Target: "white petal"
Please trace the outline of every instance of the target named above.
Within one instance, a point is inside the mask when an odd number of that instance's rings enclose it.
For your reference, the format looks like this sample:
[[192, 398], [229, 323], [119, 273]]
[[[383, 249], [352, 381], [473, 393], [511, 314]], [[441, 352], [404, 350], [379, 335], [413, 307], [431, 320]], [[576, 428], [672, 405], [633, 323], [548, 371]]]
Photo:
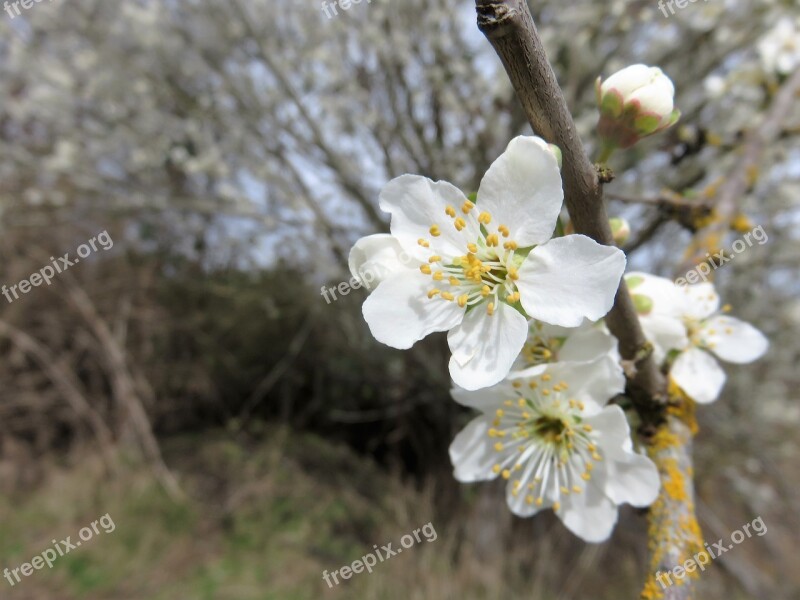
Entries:
[[601, 88], [604, 93], [613, 89], [620, 93], [625, 98], [646, 84], [651, 81], [652, 75], [651, 67], [643, 64], [634, 64], [614, 73], [602, 82]]
[[647, 316], [640, 316], [640, 322], [647, 338], [653, 345], [654, 351], [654, 358], [657, 363], [661, 363], [669, 351], [686, 349], [689, 344], [686, 328], [682, 320], [672, 316], [657, 314], [652, 314]]
[[[528, 328], [526, 319], [516, 309], [501, 301], [492, 315], [488, 315], [485, 302], [475, 306], [468, 312], [459, 326], [454, 328], [448, 335], [448, 342], [453, 354], [449, 365], [451, 377], [457, 385], [468, 390], [474, 390], [492, 385], [500, 381], [508, 374], [515, 359], [520, 352], [527, 338]], [[465, 361], [460, 363], [459, 358], [470, 357]]]
[[706, 322], [701, 330], [704, 342], [714, 354], [723, 360], [738, 364], [750, 363], [758, 359], [767, 351], [769, 344], [768, 340], [759, 330], [747, 323], [731, 317], [721, 315], [713, 317]]
[[569, 327], [577, 327], [585, 317], [594, 321], [604, 316], [611, 308], [626, 262], [625, 256], [619, 249], [601, 245], [583, 235], [570, 235], [554, 239], [533, 249], [519, 269], [520, 278], [517, 283], [523, 307], [530, 317], [549, 323]]
[[710, 403], [717, 399], [726, 380], [726, 375], [717, 362], [708, 352], [695, 348], [691, 348], [680, 354], [670, 369], [670, 375], [679, 387], [698, 403]]
[[502, 456], [493, 448], [492, 439], [488, 435], [488, 431], [491, 426], [491, 417], [478, 417], [470, 422], [456, 437], [450, 446], [449, 453], [451, 461], [454, 466], [454, 476], [458, 481], [466, 483], [493, 479], [498, 476], [493, 472], [492, 467], [502, 461]]
[[[475, 241], [479, 234], [477, 219], [466, 219], [466, 228], [460, 232], [455, 229], [452, 218], [447, 215], [445, 210], [448, 205], [459, 211], [466, 198], [462, 192], [450, 183], [442, 181], [434, 182], [427, 178], [413, 175], [403, 175], [388, 182], [381, 192], [379, 199], [381, 209], [391, 214], [391, 232], [399, 241], [405, 250], [420, 260], [425, 261], [434, 253], [449, 258], [466, 253], [466, 243]], [[437, 224], [441, 232], [441, 236], [433, 237], [430, 232], [430, 227]], [[420, 238], [430, 241], [430, 249], [424, 248], [417, 243]]]
[[381, 283], [365, 301], [362, 310], [373, 336], [380, 342], [398, 349], [408, 349], [417, 341], [434, 332], [448, 330], [460, 323], [465, 311], [455, 303], [438, 298], [428, 299], [427, 292], [432, 287], [430, 278], [415, 269], [405, 269], [395, 273]]
[[657, 498], [660, 487], [660, 479], [657, 467], [647, 456], [633, 452], [624, 460], [612, 460], [606, 465], [607, 475], [605, 482], [605, 492], [611, 500], [617, 504], [627, 503], [637, 507], [649, 506]]
[[367, 289], [372, 290], [384, 279], [405, 267], [414, 267], [419, 265], [420, 261], [416, 260], [405, 254], [397, 239], [388, 234], [375, 234], [359, 239], [349, 253], [349, 266], [351, 274], [363, 284]]
[[704, 319], [709, 317], [719, 310], [720, 299], [712, 283], [700, 283], [694, 285], [684, 286], [682, 289], [684, 296], [684, 316], [695, 319]]
[[[618, 359], [617, 339], [601, 326], [586, 321], [583, 325], [573, 331], [567, 338], [558, 353], [559, 361], [589, 361], [605, 356], [611, 356]], [[543, 333], [553, 326], [547, 325], [542, 329]]]
[[477, 208], [491, 214], [493, 222], [486, 228], [493, 233], [498, 225], [506, 225], [511, 233], [511, 237], [521, 248], [545, 242], [552, 236], [563, 201], [563, 192], [560, 172], [556, 158], [548, 148], [546, 142], [538, 137], [520, 136], [512, 139], [506, 150], [490, 167], [481, 181], [477, 198]]
[[552, 378], [553, 382], [565, 381], [568, 385], [568, 396], [581, 401], [594, 403], [599, 407], [605, 405], [610, 399], [624, 391], [625, 385], [625, 376], [619, 363], [612, 356], [601, 356], [600, 358], [590, 361], [578, 363], [562, 362], [553, 363], [547, 366], [547, 372]]
[[641, 272], [631, 272], [626, 274], [625, 278], [631, 296], [644, 296], [652, 302], [652, 311], [646, 315], [661, 314], [683, 317], [685, 302], [685, 296], [680, 287], [671, 280], [661, 277]]
[[[572, 493], [562, 497], [562, 508], [556, 513], [567, 528], [575, 535], [590, 543], [599, 543], [609, 538], [618, 519], [618, 510], [615, 504], [589, 480], [580, 493]], [[577, 479], [583, 484], [583, 480]]]
[[604, 462], [598, 463], [603, 469], [609, 460], [626, 460], [633, 450], [630, 428], [623, 410], [617, 405], [604, 406], [602, 411], [586, 418], [586, 423], [592, 426], [593, 431], [591, 436], [595, 442], [604, 458]]
[[501, 407], [506, 400], [518, 398], [514, 390], [509, 381], [504, 381], [494, 386], [472, 391], [457, 387], [451, 388], [451, 396], [458, 403], [464, 406], [478, 409], [487, 412], [492, 412], [499, 407]]

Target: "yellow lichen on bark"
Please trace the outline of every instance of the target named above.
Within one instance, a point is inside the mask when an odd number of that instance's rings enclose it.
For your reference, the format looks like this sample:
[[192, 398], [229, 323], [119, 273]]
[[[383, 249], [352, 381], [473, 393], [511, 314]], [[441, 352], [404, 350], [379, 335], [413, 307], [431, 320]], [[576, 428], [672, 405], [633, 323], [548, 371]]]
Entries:
[[695, 513], [691, 460], [692, 437], [697, 430], [693, 403], [674, 384], [670, 386], [670, 407], [667, 412], [667, 418], [648, 443], [648, 454], [658, 468], [662, 484], [658, 498], [650, 507], [648, 518], [650, 555], [649, 576], [641, 593], [642, 600], [651, 600], [689, 597], [686, 583], [700, 574], [696, 571], [688, 572], [684, 577], [671, 576], [671, 585], [663, 576], [661, 582], [657, 578], [658, 573], [670, 573], [675, 567], [684, 565], [688, 560], [705, 553], [702, 535]]

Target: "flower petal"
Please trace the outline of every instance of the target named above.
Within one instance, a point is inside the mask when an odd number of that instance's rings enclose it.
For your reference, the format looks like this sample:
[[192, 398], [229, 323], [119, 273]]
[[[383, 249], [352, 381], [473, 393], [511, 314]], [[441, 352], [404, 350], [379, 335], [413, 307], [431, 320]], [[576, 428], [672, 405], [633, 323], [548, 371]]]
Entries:
[[448, 342], [453, 354], [449, 365], [451, 377], [457, 385], [468, 390], [474, 390], [496, 384], [508, 374], [515, 359], [520, 352], [527, 338], [528, 328], [526, 319], [516, 309], [501, 301], [491, 316], [487, 313], [485, 303], [481, 303], [469, 310], [461, 323], [448, 333]]
[[561, 507], [556, 513], [567, 528], [574, 534], [587, 542], [596, 543], [608, 540], [618, 519], [618, 510], [616, 505], [603, 491], [594, 477], [586, 483], [581, 480], [581, 491], [576, 493], [574, 490], [567, 495], [562, 496]]
[[475, 390], [468, 390], [458, 387], [451, 388], [451, 397], [458, 403], [464, 406], [477, 409], [489, 413], [503, 405], [504, 401], [517, 397], [510, 381], [504, 381], [494, 386]]
[[493, 232], [498, 225], [506, 225], [511, 233], [510, 237], [521, 247], [525, 247], [540, 244], [550, 239], [554, 231], [563, 200], [562, 182], [557, 160], [543, 139], [531, 136], [518, 136], [512, 140], [503, 154], [494, 161], [481, 181], [477, 198], [478, 208], [492, 215], [492, 223], [486, 228]]
[[351, 274], [363, 284], [368, 290], [372, 290], [384, 279], [407, 266], [417, 266], [420, 261], [416, 260], [405, 254], [398, 240], [389, 234], [376, 234], [360, 238], [349, 252], [349, 266]]
[[[605, 356], [612, 356], [618, 359], [618, 343], [616, 338], [608, 332], [604, 326], [593, 323], [587, 320], [578, 328], [573, 330], [568, 336], [558, 353], [558, 361], [590, 361]], [[546, 335], [555, 326], [545, 325], [542, 330], [542, 335]]]
[[[420, 260], [425, 262], [433, 253], [449, 258], [462, 255], [466, 252], [466, 245], [479, 237], [479, 226], [476, 219], [466, 219], [465, 229], [459, 233], [454, 226], [453, 219], [444, 212], [449, 205], [457, 211], [466, 200], [463, 193], [450, 183], [442, 181], [434, 182], [427, 178], [414, 175], [403, 175], [388, 182], [381, 191], [379, 199], [381, 209], [391, 214], [391, 232], [398, 240], [405, 250]], [[440, 236], [432, 236], [430, 229], [433, 225], [439, 226]], [[419, 238], [430, 241], [430, 249], [418, 245]]]
[[454, 468], [454, 478], [463, 483], [495, 479], [498, 475], [492, 471], [492, 467], [502, 460], [492, 446], [488, 431], [491, 426], [491, 418], [482, 416], [473, 420], [456, 436], [449, 449], [450, 458]]
[[688, 395], [698, 403], [710, 403], [717, 399], [726, 380], [726, 375], [717, 362], [708, 352], [695, 348], [691, 348], [680, 354], [670, 369], [670, 375], [678, 386]]
[[675, 317], [661, 314], [652, 314], [647, 316], [640, 316], [640, 322], [647, 338], [653, 345], [655, 361], [660, 364], [670, 350], [681, 350], [687, 348], [689, 344], [689, 339], [683, 321]]
[[398, 349], [408, 349], [417, 341], [434, 332], [448, 330], [459, 324], [464, 315], [464, 310], [455, 303], [438, 298], [429, 299], [427, 293], [431, 286], [431, 280], [416, 269], [404, 269], [395, 273], [383, 281], [370, 295], [363, 304], [362, 311], [374, 337], [380, 342]]
[[[607, 355], [594, 360], [580, 363], [564, 362], [550, 363], [547, 367], [547, 372], [551, 377], [553, 383], [564, 382], [568, 383], [568, 394], [570, 398], [590, 403], [594, 403], [598, 408], [604, 406], [610, 399], [624, 391], [625, 385], [625, 378], [622, 368], [614, 357]], [[591, 409], [587, 407], [587, 414], [591, 414]]]
[[605, 482], [605, 493], [616, 504], [628, 503], [633, 506], [640, 507], [648, 506], [656, 500], [660, 487], [660, 479], [657, 467], [647, 456], [633, 452], [624, 460], [618, 460], [610, 461], [606, 467], [608, 475]]
[[680, 288], [672, 280], [642, 272], [631, 272], [624, 275], [630, 293], [633, 297], [640, 296], [647, 298], [652, 307], [648, 313], [639, 313], [648, 316], [654, 314], [661, 314], [682, 317], [684, 313], [685, 297]]
[[709, 317], [719, 310], [720, 299], [712, 283], [699, 283], [699, 284], [684, 286], [681, 288], [684, 294], [684, 316], [693, 319], [704, 319]]
[[718, 315], [706, 321], [701, 331], [704, 342], [715, 355], [728, 362], [739, 364], [750, 363], [761, 357], [767, 350], [769, 346], [769, 341], [759, 330], [747, 323], [732, 317]]
[[586, 318], [594, 321], [604, 316], [611, 308], [626, 262], [625, 256], [619, 249], [601, 245], [583, 235], [570, 235], [554, 239], [533, 249], [519, 269], [519, 279], [517, 283], [522, 305], [529, 316], [548, 323], [568, 327], [576, 327]]

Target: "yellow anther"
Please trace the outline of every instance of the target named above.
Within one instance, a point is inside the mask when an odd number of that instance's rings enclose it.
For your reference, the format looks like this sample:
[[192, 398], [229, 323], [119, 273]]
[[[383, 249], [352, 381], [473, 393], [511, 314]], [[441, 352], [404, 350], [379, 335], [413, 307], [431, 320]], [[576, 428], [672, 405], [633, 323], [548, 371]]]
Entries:
[[732, 306], [729, 304], [725, 304], [722, 308], [721, 310], [726, 313], [731, 311], [732, 310]]
[[497, 409], [496, 411], [496, 415], [498, 418], [502, 418], [505, 414], [505, 412], [501, 409]]
[[517, 269], [511, 266], [508, 270], [508, 275], [511, 279], [515, 281], [519, 279], [519, 275]]
[[495, 234], [490, 234], [490, 235], [486, 237], [486, 242], [487, 246], [494, 247], [498, 246], [499, 244], [499, 237]]
[[487, 314], [490, 316], [494, 314], [494, 303], [492, 302], [490, 302], [487, 307]]
[[460, 296], [459, 296], [457, 301], [459, 306], [459, 307], [463, 308], [467, 305], [469, 298], [468, 294], [464, 294]]
[[478, 252], [478, 248], [476, 244], [474, 243], [469, 243], [467, 246], [469, 252], [474, 254]]
[[544, 501], [542, 497], [538, 497], [535, 502], [537, 506], [542, 506], [542, 505]]
[[522, 383], [519, 381], [513, 381], [512, 385], [515, 389], [519, 389], [521, 387]]
[[596, 461], [601, 461], [602, 459], [601, 455], [596, 452], [595, 451], [592, 455], [592, 458]]
[[430, 245], [428, 241], [422, 238], [421, 238], [419, 239], [418, 240], [418, 244], [423, 247], [428, 248], [429, 246]]
[[491, 217], [490, 213], [486, 212], [481, 212], [478, 217], [478, 221], [483, 224], [489, 224], [491, 221]]
[[529, 504], [529, 505], [534, 503], [534, 499], [533, 496], [529, 495], [527, 495], [525, 501], [526, 499], [526, 503]]
[[557, 383], [552, 387], [553, 391], [557, 392], [561, 392], [562, 390], [561, 386]]
[[442, 271], [438, 271], [433, 274], [433, 279], [436, 281], [442, 281], [444, 276], [444, 274]]
[[495, 451], [499, 452], [503, 450], [504, 446], [502, 442], [497, 442], [494, 446]]
[[423, 274], [430, 275], [432, 272], [430, 265], [424, 264], [420, 266], [420, 270]]
[[456, 212], [454, 208], [452, 206], [448, 205], [445, 210], [445, 213], [452, 218], [456, 217]]
[[499, 474], [502, 468], [501, 469], [501, 465], [497, 464], [496, 464], [492, 467], [492, 471], [496, 474]]
[[525, 407], [527, 403], [525, 399], [523, 398], [519, 398], [518, 401], [518, 406], [522, 408], [524, 408]]
[[594, 444], [589, 444], [588, 443], [587, 448], [590, 452], [596, 452], [596, 445]]
[[514, 241], [504, 242], [504, 249], [511, 251], [515, 250], [518, 248], [518, 244]]
[[581, 493], [582, 489], [580, 486], [574, 485], [572, 488], [573, 493]]
[[466, 223], [463, 218], [459, 217], [455, 219], [454, 224], [455, 228], [459, 231], [461, 231], [466, 227]]
[[513, 401], [511, 400], [506, 400], [505, 402], [504, 400], [504, 405], [508, 407], [513, 407]]
[[581, 476], [583, 480], [588, 481], [591, 479], [591, 474], [587, 472], [586, 472], [581, 475]]
[[440, 229], [438, 225], [432, 225], [429, 230], [430, 234], [434, 237], [438, 237], [441, 233]]
[[513, 304], [519, 301], [520, 299], [520, 294], [519, 292], [515, 292], [510, 294], [506, 298], [509, 303]]
[[484, 285], [481, 289], [481, 295], [484, 297], [488, 296], [491, 292], [491, 288], [487, 285]]
[[559, 511], [560, 509], [560, 502], [555, 502], [552, 507], [554, 511]]
[[[522, 464], [517, 463], [514, 467], [514, 471], [518, 471], [522, 469]], [[517, 482], [518, 484], [522, 482], [518, 480]]]
[[438, 289], [433, 289], [429, 291], [427, 295], [430, 300], [440, 293], [440, 290]]
[[549, 396], [551, 392], [550, 391], [549, 389], [544, 389], [540, 392], [545, 396]]
[[501, 225], [498, 226], [498, 230], [503, 236], [507, 238], [510, 234], [509, 230], [507, 226], [501, 224]]
[[471, 201], [467, 200], [463, 203], [461, 209], [464, 214], [468, 214], [474, 207], [474, 205]]
[[587, 463], [586, 466], [587, 472], [589, 472], [593, 470], [594, 469], [594, 465], [591, 463]]
[[497, 429], [493, 428], [490, 428], [487, 433], [489, 437], [498, 437], [498, 433]]
[[455, 286], [461, 285], [460, 284], [461, 282], [456, 278], [452, 276], [450, 276], [448, 280], [450, 285]]
[[583, 424], [583, 429], [585, 432], [589, 432], [593, 431], [593, 429], [591, 425], [585, 424], [584, 426]]
[[559, 386], [560, 385], [562, 389], [568, 389], [569, 387], [568, 383], [562, 380], [562, 381], [559, 382]]
[[561, 493], [565, 495], [569, 495], [570, 491], [569, 489], [564, 486], [561, 486], [560, 489]]
[[454, 299], [454, 295], [448, 292], [442, 292], [441, 295], [442, 298], [449, 301], [453, 301]]
[[434, 263], [439, 262], [442, 260], [440, 255], [432, 255], [428, 260], [429, 263]]
[[728, 335], [730, 335], [733, 333], [733, 329], [729, 327], [726, 327], [725, 329], [725, 333]]
[[510, 470], [506, 469], [502, 471], [502, 477], [507, 480], [509, 479], [511, 474]]
[[552, 380], [552, 375], [548, 374], [550, 373], [544, 373], [541, 378], [543, 381], [548, 382]]
[[536, 389], [538, 386], [538, 382], [534, 381], [530, 381], [528, 385], [530, 389]]

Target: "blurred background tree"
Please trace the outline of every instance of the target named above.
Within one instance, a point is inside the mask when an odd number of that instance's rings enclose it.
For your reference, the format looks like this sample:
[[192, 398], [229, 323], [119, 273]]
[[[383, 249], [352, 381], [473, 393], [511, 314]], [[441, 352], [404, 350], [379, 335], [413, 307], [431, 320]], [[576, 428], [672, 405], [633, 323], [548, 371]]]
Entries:
[[[11, 304], [0, 299], [0, 491], [0, 558], [12, 567], [107, 511], [116, 516], [119, 531], [10, 592], [19, 598], [308, 598], [323, 595], [366, 598], [498, 597], [617, 598], [635, 588], [642, 568], [643, 520], [629, 510], [610, 544], [585, 547], [545, 516], [523, 522], [506, 515], [498, 486], [462, 489], [451, 477], [446, 447], [469, 415], [449, 400], [444, 338], [425, 341], [403, 354], [374, 342], [360, 316], [361, 290], [327, 304], [319, 290], [348, 279], [346, 252], [357, 237], [389, 227], [376, 202], [381, 185], [406, 171], [476, 189], [483, 172], [514, 135], [531, 132], [496, 56], [475, 27], [473, 3], [453, 0], [372, 0], [328, 18], [316, 3], [282, 3], [275, 0], [133, 0], [120, 4], [73, 0], [60, 4], [38, 4], [18, 18], [0, 18], [0, 281], [10, 286], [106, 229], [116, 243]], [[759, 127], [785, 77], [765, 59], [763, 45], [781, 19], [800, 17], [795, 2], [718, 0], [692, 4], [666, 19], [652, 0], [598, 2], [545, 0], [529, 3], [584, 139], [594, 144], [594, 80], [635, 62], [658, 65], [674, 80], [681, 125], [616, 157], [609, 211], [631, 221], [630, 266], [669, 276], [684, 262], [697, 222], [657, 200], [709, 205], [737, 166], [750, 129]], [[771, 352], [756, 365], [731, 369], [722, 400], [703, 410], [696, 452], [700, 520], [707, 540], [716, 541], [760, 514], [770, 529], [714, 563], [698, 589], [709, 598], [798, 597], [800, 582], [791, 556], [798, 530], [798, 341], [798, 202], [800, 187], [800, 103], [795, 104], [776, 141], [761, 151], [737, 210], [770, 236], [716, 272], [717, 287], [740, 315], [771, 338]], [[440, 533], [438, 541], [336, 591], [321, 588], [321, 571], [349, 563], [375, 544], [393, 540], [431, 519]]]

